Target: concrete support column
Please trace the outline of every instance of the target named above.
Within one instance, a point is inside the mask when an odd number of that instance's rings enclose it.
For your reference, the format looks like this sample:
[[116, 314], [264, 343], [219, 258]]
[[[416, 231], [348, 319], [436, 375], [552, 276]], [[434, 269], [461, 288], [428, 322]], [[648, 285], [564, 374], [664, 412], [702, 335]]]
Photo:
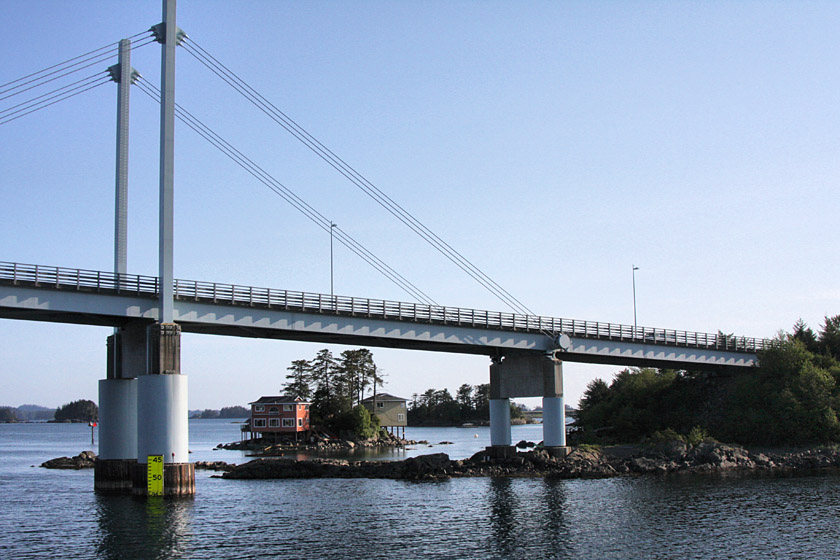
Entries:
[[99, 381], [99, 453], [94, 469], [94, 491], [105, 493], [130, 493], [132, 489], [132, 479], [137, 457], [137, 379], [125, 376], [122, 361], [123, 353], [123, 340], [121, 334], [116, 333], [107, 339], [107, 378]]
[[137, 463], [132, 491], [136, 495], [147, 495], [146, 471], [149, 455], [162, 455], [164, 462], [164, 496], [182, 496], [195, 494], [194, 466], [189, 461], [188, 438], [188, 423], [187, 376], [180, 374], [180, 327], [173, 323], [157, 323], [147, 327], [148, 353], [147, 374], [138, 377], [137, 394]]
[[565, 447], [566, 443], [564, 401], [563, 397], [543, 397], [543, 438], [545, 447]]
[[565, 411], [563, 393], [563, 379], [562, 362], [552, 359], [547, 359], [549, 365], [543, 369], [543, 442], [544, 448], [551, 456], [564, 457], [571, 451], [566, 445]]
[[99, 381], [99, 451], [94, 471], [94, 489], [99, 492], [108, 493], [130, 493], [132, 488], [132, 474], [137, 462], [137, 379], [105, 379]]
[[501, 399], [489, 399], [490, 418], [491, 446], [511, 446], [511, 428], [510, 405], [510, 400], [506, 398]]

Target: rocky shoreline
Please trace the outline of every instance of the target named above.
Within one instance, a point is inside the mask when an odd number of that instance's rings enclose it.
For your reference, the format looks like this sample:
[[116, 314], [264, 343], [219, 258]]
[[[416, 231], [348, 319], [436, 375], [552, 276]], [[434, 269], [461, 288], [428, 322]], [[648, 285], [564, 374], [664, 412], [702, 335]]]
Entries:
[[812, 449], [796, 451], [751, 451], [741, 447], [712, 442], [704, 442], [692, 447], [676, 441], [652, 446], [578, 447], [564, 458], [553, 458], [544, 450], [536, 449], [504, 458], [489, 458], [483, 450], [466, 460], [451, 460], [444, 452], [396, 461], [352, 461], [337, 459], [314, 459], [301, 461], [289, 459], [256, 459], [238, 466], [225, 465], [221, 477], [229, 479], [340, 478], [377, 478], [411, 480], [438, 480], [461, 477], [509, 476], [518, 477], [597, 478], [642, 474], [751, 472], [785, 472], [840, 468], [840, 449]]
[[288, 453], [303, 451], [330, 452], [338, 452], [361, 449], [389, 448], [428, 444], [428, 441], [405, 440], [390, 434], [381, 434], [376, 438], [362, 440], [313, 437], [314, 441], [304, 442], [298, 442], [292, 441], [276, 443], [269, 443], [262, 439], [244, 440], [245, 441], [218, 444], [215, 449], [236, 450], [249, 451], [248, 456], [282, 456]]
[[[452, 460], [446, 453], [436, 453], [395, 461], [360, 461], [326, 458], [299, 460], [282, 457], [285, 451], [299, 450], [302, 446], [274, 445], [253, 446], [253, 451], [264, 456], [239, 465], [218, 461], [199, 461], [194, 464], [196, 469], [222, 472], [220, 478], [233, 479], [349, 478], [369, 478], [411, 480], [441, 480], [450, 478], [500, 476], [521, 477], [595, 478], [649, 474], [709, 474], [733, 472], [780, 473], [810, 472], [817, 470], [840, 470], [840, 448], [814, 448], [794, 450], [749, 450], [739, 446], [708, 441], [690, 446], [678, 440], [651, 445], [630, 445], [605, 447], [583, 446], [575, 448], [566, 457], [558, 458], [539, 448], [520, 451], [503, 458], [490, 457], [482, 450], [466, 460]], [[97, 456], [91, 451], [85, 451], [74, 457], [61, 457], [42, 463], [41, 467], [55, 469], [76, 469], [93, 468]], [[317, 450], [352, 449], [363, 444], [356, 442], [343, 442], [305, 448]]]

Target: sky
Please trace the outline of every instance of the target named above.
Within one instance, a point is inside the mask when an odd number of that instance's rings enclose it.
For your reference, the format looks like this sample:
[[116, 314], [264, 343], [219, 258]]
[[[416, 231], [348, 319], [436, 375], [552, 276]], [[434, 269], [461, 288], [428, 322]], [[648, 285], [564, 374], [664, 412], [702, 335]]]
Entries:
[[[769, 338], [801, 318], [815, 329], [840, 310], [837, 199], [840, 164], [840, 55], [836, 39], [840, 2], [673, 2], [323, 1], [305, 2], [180, 0], [176, 23], [185, 33], [539, 315], [634, 324], [633, 265], [638, 325]], [[116, 85], [112, 83], [0, 126], [0, 261], [112, 271]], [[177, 278], [326, 293], [330, 290], [330, 236], [178, 122], [175, 170], [175, 274]], [[176, 75], [176, 101], [442, 305], [507, 311], [506, 307], [179, 48]], [[146, 30], [162, 20], [160, 2], [1, 0], [0, 85]], [[105, 342], [111, 328], [0, 320], [0, 405], [37, 404], [54, 407], [76, 399], [97, 400], [97, 381], [105, 377]], [[292, 360], [312, 358], [323, 345], [187, 334], [182, 337], [182, 372], [189, 376], [189, 409], [242, 405], [279, 390]], [[157, 275], [158, 107], [136, 87], [131, 94], [128, 273]], [[413, 393], [489, 382], [487, 357], [372, 348], [374, 359], [386, 374], [385, 391], [409, 398]], [[338, 244], [333, 258], [335, 294], [410, 302], [410, 297]], [[575, 404], [595, 376], [609, 380], [620, 367], [564, 364], [566, 403]], [[160, 45], [152, 44], [134, 50], [131, 64], [149, 82], [160, 84]], [[0, 112], [17, 100], [0, 100]], [[335, 355], [351, 347], [330, 346]]]

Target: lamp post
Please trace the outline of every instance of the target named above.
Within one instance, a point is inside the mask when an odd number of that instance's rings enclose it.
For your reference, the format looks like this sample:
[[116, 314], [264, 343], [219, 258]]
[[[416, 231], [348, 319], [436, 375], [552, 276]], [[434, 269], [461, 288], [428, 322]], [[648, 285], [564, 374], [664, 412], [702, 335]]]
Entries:
[[636, 301], [635, 277], [635, 271], [640, 269], [634, 265], [632, 266], [633, 282], [633, 297], [634, 319], [634, 334], [637, 327]]
[[331, 221], [330, 224], [330, 284], [331, 302], [334, 297], [333, 268], [333, 244], [334, 230], [337, 225]]

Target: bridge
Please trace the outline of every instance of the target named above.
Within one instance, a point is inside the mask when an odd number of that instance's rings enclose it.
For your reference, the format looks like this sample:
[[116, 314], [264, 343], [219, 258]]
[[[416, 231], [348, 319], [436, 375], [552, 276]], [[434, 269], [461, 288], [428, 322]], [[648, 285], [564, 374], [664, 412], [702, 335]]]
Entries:
[[[183, 332], [487, 355], [494, 358], [517, 353], [549, 354], [562, 361], [711, 370], [756, 366], [756, 352], [765, 348], [766, 340], [590, 321], [441, 306], [177, 279], [173, 283], [174, 305], [173, 318]], [[123, 327], [138, 321], [160, 322], [158, 277], [5, 262], [0, 262], [0, 318]]]
[[[130, 65], [130, 40], [121, 40], [119, 63], [108, 70], [118, 85], [116, 222], [114, 272], [0, 261], [0, 318], [20, 320], [111, 326], [116, 330], [108, 339], [107, 376], [99, 382], [100, 450], [96, 470], [96, 490], [147, 494], [149, 456], [163, 456], [166, 495], [194, 494], [194, 471], [187, 454], [187, 377], [180, 372], [180, 332], [487, 355], [490, 359], [490, 457], [512, 453], [509, 404], [512, 397], [543, 397], [544, 446], [557, 456], [566, 453], [562, 362], [574, 362], [709, 370], [754, 367], [767, 340], [542, 316], [530, 312], [446, 244], [395, 205], [388, 209], [516, 311], [510, 313], [438, 305], [339, 231], [341, 241], [421, 302], [389, 301], [173, 278], [174, 122], [176, 115], [261, 181], [275, 189], [282, 190], [257, 167], [221, 141], [174, 102], [175, 49], [187, 37], [175, 26], [175, 0], [163, 0], [163, 21], [150, 31], [162, 48], [161, 90], [141, 81], [142, 90], [161, 102], [159, 271], [155, 277], [127, 273], [125, 254], [128, 110], [128, 91], [137, 78]], [[318, 154], [362, 189], [372, 186], [328, 150]], [[284, 190], [284, 197], [332, 236], [335, 225]], [[316, 152], [324, 146], [315, 142], [308, 146]]]

